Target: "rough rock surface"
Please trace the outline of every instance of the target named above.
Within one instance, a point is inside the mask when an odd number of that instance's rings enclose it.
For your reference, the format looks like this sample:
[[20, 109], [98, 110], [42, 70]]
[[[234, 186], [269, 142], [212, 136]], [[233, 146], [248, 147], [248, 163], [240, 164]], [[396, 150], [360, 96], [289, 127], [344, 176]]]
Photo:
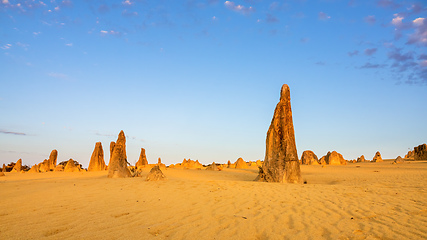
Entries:
[[57, 163], [57, 159], [58, 153], [56, 149], [53, 149], [51, 153], [48, 160], [49, 162], [48, 161], [49, 166], [49, 170], [52, 170], [52, 172], [55, 168]]
[[146, 178], [146, 181], [153, 181], [166, 180], [166, 178], [165, 176], [158, 165], [155, 165], [150, 171]]
[[166, 165], [161, 162], [161, 158], [159, 156], [157, 166], [159, 166], [161, 168], [166, 168]]
[[4, 172], [0, 172], [0, 177], [5, 176]]
[[148, 165], [148, 161], [146, 157], [145, 149], [143, 148], [141, 148], [140, 156], [139, 159], [135, 165], [135, 168], [143, 168]]
[[383, 160], [379, 151], [378, 150], [373, 158], [372, 162], [383, 162]]
[[328, 165], [346, 165], [347, 163], [347, 162], [340, 153], [339, 153], [335, 151], [331, 152], [328, 152], [326, 156], [325, 157], [325, 163]]
[[301, 159], [302, 164], [309, 165], [319, 165], [318, 158], [313, 151], [307, 150], [303, 152]]
[[62, 165], [58, 164], [55, 168], [55, 170], [53, 171], [58, 172], [63, 172], [64, 170], [64, 165]]
[[108, 165], [109, 167], [112, 157], [114, 148], [116, 143], [113, 141], [110, 143], [110, 160]]
[[181, 168], [182, 167], [186, 169], [201, 169], [203, 166], [198, 160], [194, 161], [195, 160], [188, 159], [187, 161], [185, 158], [181, 164]]
[[50, 171], [50, 167], [49, 160], [45, 159], [43, 162], [39, 163], [38, 168], [40, 172], [46, 172]]
[[122, 178], [131, 177], [131, 173], [129, 169], [127, 167], [126, 144], [126, 138], [124, 133], [123, 130], [119, 133], [117, 141], [113, 144], [109, 145], [111, 146], [113, 145], [112, 155], [110, 160], [108, 172], [108, 178]]
[[357, 162], [366, 162], [366, 160], [364, 156], [365, 155], [361, 155], [358, 159], [357, 157]]
[[101, 171], [105, 170], [106, 166], [104, 159], [104, 153], [101, 142], [96, 142], [94, 150], [92, 154], [88, 168], [88, 171]]
[[230, 168], [232, 165], [230, 160], [228, 160], [227, 164], [227, 168]]
[[79, 172], [81, 170], [80, 167], [75, 164], [73, 159], [69, 159], [63, 171], [66, 172]]
[[266, 152], [263, 166], [259, 168], [259, 174], [256, 180], [270, 182], [279, 182], [302, 183], [302, 179], [296, 146], [294, 132], [290, 99], [290, 91], [288, 85], [284, 84], [281, 89], [280, 100], [275, 109], [272, 121], [267, 133], [266, 142]]
[[219, 171], [219, 169], [214, 161], [211, 165], [206, 168], [206, 170], [217, 171]]
[[407, 151], [409, 152], [405, 155], [405, 159], [414, 159], [414, 150], [410, 151]]
[[237, 168], [242, 168], [240, 169], [246, 168], [248, 167], [247, 163], [241, 158], [238, 158], [236, 162], [234, 163], [234, 167]]
[[425, 144], [421, 144], [423, 145], [420, 145], [414, 148], [414, 160], [427, 160], [427, 145]]
[[399, 156], [394, 160], [395, 161], [391, 164], [398, 164], [406, 162], [404, 160], [404, 159]]
[[2, 172], [6, 172], [6, 165], [4, 164], [3, 163]]
[[11, 172], [16, 172], [20, 173], [22, 169], [22, 159], [19, 159], [14, 166]]

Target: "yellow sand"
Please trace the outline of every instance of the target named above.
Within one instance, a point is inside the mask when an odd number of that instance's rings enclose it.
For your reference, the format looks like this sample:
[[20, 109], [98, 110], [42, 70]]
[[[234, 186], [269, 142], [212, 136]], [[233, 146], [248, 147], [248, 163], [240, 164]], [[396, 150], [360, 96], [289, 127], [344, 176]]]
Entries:
[[0, 177], [0, 239], [225, 239], [427, 239], [427, 162], [416, 162], [394, 165], [389, 161], [381, 163], [360, 163], [343, 166], [302, 166], [303, 177], [309, 184], [291, 184], [265, 183], [251, 181], [258, 175], [256, 167], [245, 169], [225, 169], [220, 172], [200, 170], [170, 169], [163, 171], [169, 180], [161, 182], [146, 182], [144, 178], [107, 179], [107, 172], [66, 173], [62, 172], [36, 173], [6, 173], [6, 177]]

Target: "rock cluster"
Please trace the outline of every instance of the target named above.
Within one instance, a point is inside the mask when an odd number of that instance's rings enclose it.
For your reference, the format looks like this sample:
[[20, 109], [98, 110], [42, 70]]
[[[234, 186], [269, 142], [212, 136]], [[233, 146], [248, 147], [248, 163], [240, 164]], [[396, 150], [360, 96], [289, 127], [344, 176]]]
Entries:
[[357, 157], [357, 162], [366, 162], [366, 160], [364, 156], [365, 155], [361, 155], [358, 159]]
[[217, 171], [219, 171], [219, 169], [216, 163], [214, 162], [206, 168], [206, 170]]
[[90, 162], [88, 167], [88, 171], [102, 171], [106, 169], [106, 165], [104, 159], [104, 153], [101, 142], [96, 142], [94, 150], [91, 156]]
[[427, 145], [425, 144], [421, 144], [423, 145], [420, 145], [414, 148], [414, 160], [427, 160]]
[[309, 150], [305, 150], [307, 151], [304, 151], [301, 157], [301, 164], [310, 165], [319, 165], [318, 158], [314, 152]]
[[404, 159], [399, 156], [394, 160], [395, 161], [391, 164], [398, 164], [406, 162], [404, 160]]
[[404, 158], [407, 159], [414, 159], [414, 150], [410, 151], [408, 151], [408, 152], [405, 156]]
[[378, 150], [375, 154], [375, 156], [373, 158], [372, 162], [383, 162], [383, 160], [379, 151]]
[[111, 144], [112, 148], [109, 152], [112, 152], [111, 157], [109, 164], [108, 174], [108, 178], [122, 178], [131, 177], [131, 173], [129, 169], [127, 167], [126, 144], [126, 138], [123, 129], [119, 134], [116, 142]]
[[81, 170], [79, 165], [76, 165], [74, 160], [73, 159], [69, 159], [66, 164], [63, 170], [65, 172], [80, 172]]
[[266, 142], [266, 152], [263, 165], [259, 169], [259, 174], [256, 180], [270, 182], [278, 182], [301, 183], [302, 181], [300, 165], [298, 158], [295, 140], [290, 99], [290, 91], [288, 85], [284, 84], [281, 89], [280, 100], [275, 109], [272, 121], [267, 133]]
[[333, 151], [334, 152], [329, 152], [324, 156], [320, 159], [320, 163], [322, 164], [331, 165], [346, 165], [347, 163], [347, 162], [339, 152]]

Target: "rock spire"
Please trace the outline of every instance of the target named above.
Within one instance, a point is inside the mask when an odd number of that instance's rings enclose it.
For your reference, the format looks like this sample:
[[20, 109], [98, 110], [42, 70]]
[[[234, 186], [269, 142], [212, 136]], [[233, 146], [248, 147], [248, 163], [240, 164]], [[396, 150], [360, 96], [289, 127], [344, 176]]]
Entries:
[[108, 177], [111, 178], [122, 178], [131, 177], [131, 173], [129, 169], [127, 167], [126, 144], [126, 138], [124, 133], [123, 130], [119, 133], [117, 141], [116, 140], [115, 144], [111, 144], [110, 146], [114, 146], [113, 149], [110, 149], [112, 153], [109, 165], [108, 172]]
[[96, 142], [94, 150], [92, 154], [88, 168], [88, 171], [101, 171], [105, 170], [106, 166], [104, 159], [104, 153], [101, 142]]

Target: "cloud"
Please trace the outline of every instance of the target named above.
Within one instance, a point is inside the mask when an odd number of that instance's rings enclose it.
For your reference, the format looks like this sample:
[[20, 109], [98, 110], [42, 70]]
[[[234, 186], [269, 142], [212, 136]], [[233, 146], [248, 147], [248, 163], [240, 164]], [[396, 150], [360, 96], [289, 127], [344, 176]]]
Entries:
[[427, 46], [427, 18], [418, 18], [412, 21], [414, 29], [415, 27], [415, 32], [409, 36], [407, 43], [408, 44], [414, 44], [422, 46]]
[[108, 31], [104, 30], [100, 30], [101, 36], [111, 35], [120, 36], [121, 34], [120, 32], [112, 30]]
[[122, 5], [129, 6], [131, 6], [133, 4], [130, 0], [126, 0], [122, 2]]
[[357, 50], [352, 51], [354, 52], [348, 52], [347, 54], [351, 57], [357, 55], [358, 55], [359, 51]]
[[0, 129], [0, 133], [4, 134], [8, 134], [15, 135], [25, 136], [27, 135], [26, 133], [16, 132], [1, 130]]
[[252, 6], [248, 7], [242, 6], [244, 5], [236, 5], [234, 2], [230, 1], [225, 1], [224, 3], [225, 7], [236, 12], [238, 12], [244, 14], [248, 14], [252, 13], [256, 11]]
[[427, 54], [421, 54], [418, 56], [418, 60], [427, 60]]
[[267, 12], [266, 22], [271, 23], [275, 23], [279, 22], [279, 19], [278, 19], [274, 16], [268, 13]]
[[47, 75], [51, 77], [60, 79], [64, 79], [68, 78], [68, 76], [64, 74], [60, 73], [52, 72], [48, 73]]
[[396, 48], [392, 51], [388, 53], [388, 58], [394, 60], [398, 62], [402, 62], [415, 59], [414, 58], [414, 53], [412, 52], [408, 52], [404, 54], [401, 54], [401, 49], [397, 48]]
[[371, 25], [375, 24], [376, 20], [375, 16], [373, 15], [371, 15], [364, 18], [364, 20], [365, 22]]
[[69, 43], [65, 44], [66, 46], [71, 47], [73, 46], [73, 43]]
[[319, 12], [318, 16], [319, 20], [327, 20], [331, 18], [331, 17], [327, 15], [327, 14], [323, 12]]
[[98, 12], [102, 14], [106, 13], [110, 10], [109, 9], [108, 5], [104, 4], [101, 4], [98, 8]]
[[377, 3], [378, 6], [381, 7], [386, 8], [390, 8], [395, 9], [400, 7], [400, 5], [396, 3], [394, 2], [396, 1], [390, 0], [379, 0]]
[[6, 44], [1, 47], [0, 48], [6, 50], [11, 48], [12, 46], [12, 44]]
[[362, 66], [358, 68], [363, 69], [372, 69], [383, 68], [387, 65], [381, 64], [376, 64], [366, 63]]
[[365, 49], [364, 52], [365, 55], [370, 56], [374, 54], [377, 50], [377, 48], [367, 48], [369, 49]]
[[122, 16], [128, 17], [137, 16], [138, 16], [138, 13], [136, 11], [132, 12], [126, 10], [128, 9], [126, 9], [122, 11]]

